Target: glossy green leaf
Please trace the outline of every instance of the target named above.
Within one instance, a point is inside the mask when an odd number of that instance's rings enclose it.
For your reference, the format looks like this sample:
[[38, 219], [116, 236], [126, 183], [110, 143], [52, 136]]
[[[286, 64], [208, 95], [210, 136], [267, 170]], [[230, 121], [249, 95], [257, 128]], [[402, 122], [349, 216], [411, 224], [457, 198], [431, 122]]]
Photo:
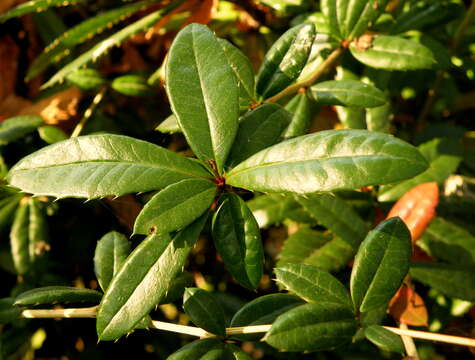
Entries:
[[402, 341], [400, 336], [395, 334], [379, 325], [374, 325], [367, 327], [364, 331], [365, 337], [370, 341], [381, 349], [387, 351], [391, 352], [404, 353], [405, 351], [404, 345]]
[[240, 104], [249, 106], [250, 103], [256, 100], [255, 91], [255, 83], [254, 74], [251, 63], [247, 56], [242, 53], [239, 49], [226, 40], [222, 39], [218, 39], [218, 40], [224, 51], [224, 53], [239, 83], [239, 90]]
[[231, 356], [230, 360], [252, 360], [251, 356], [233, 344], [227, 343], [226, 346], [226, 350], [230, 355]]
[[216, 162], [217, 170], [221, 173], [238, 128], [239, 104], [239, 89], [235, 74], [228, 62], [222, 46], [214, 34], [205, 26], [198, 24], [191, 24], [184, 28], [176, 37], [169, 51], [166, 69], [166, 87], [172, 109], [177, 118], [190, 146], [198, 157], [204, 161], [212, 160]]
[[120, 195], [128, 193], [148, 191], [162, 188], [172, 183], [188, 178], [206, 178], [210, 176], [199, 163], [183, 157], [176, 153], [147, 142], [120, 135], [92, 135], [73, 138], [48, 146], [20, 160], [10, 171], [8, 175], [9, 183], [25, 192], [41, 195], [55, 196], [59, 198], [68, 197], [77, 197], [96, 198], [111, 195]]
[[[214, 356], [217, 351], [221, 356], [224, 351], [224, 344], [220, 340], [213, 338], [208, 338], [195, 341], [186, 345], [179, 350], [168, 357], [167, 360], [220, 360]], [[211, 357], [208, 353], [213, 352]]]
[[117, 274], [113, 278], [101, 302], [97, 315], [97, 321], [96, 325], [99, 339], [104, 340], [114, 340], [127, 333], [131, 330], [164, 298], [177, 274], [182, 270], [188, 254], [194, 246], [208, 216], [204, 214], [202, 217], [177, 234], [174, 238], [163, 234], [153, 234], [148, 237], [129, 255]]
[[152, 197], [146, 204], [137, 217], [134, 226], [134, 234], [148, 234], [152, 231], [156, 231], [162, 233], [168, 233], [182, 229], [191, 223], [205, 212], [209, 208], [213, 201], [217, 192], [217, 188], [212, 182], [198, 179], [187, 179], [168, 186]]
[[227, 162], [231, 166], [239, 163], [248, 158], [259, 151], [264, 149], [279, 142], [282, 138], [284, 131], [290, 123], [292, 118], [291, 114], [279, 105], [275, 104], [264, 104], [247, 113], [239, 122], [239, 128]]
[[226, 177], [227, 184], [251, 190], [267, 192], [291, 192], [303, 194], [319, 191], [330, 191], [340, 189], [352, 189], [364, 186], [389, 183], [415, 176], [427, 168], [426, 161], [417, 149], [405, 142], [388, 135], [362, 130], [329, 130], [290, 139], [261, 151], [243, 162], [230, 171]]
[[159, 131], [163, 133], [168, 133], [172, 134], [177, 133], [181, 133], [182, 131], [175, 115], [171, 113], [171, 115], [167, 117], [164, 121], [160, 123], [161, 124], [154, 129], [157, 131]]
[[[278, 316], [295, 307], [303, 304], [303, 301], [299, 298], [293, 295], [289, 294], [276, 293], [259, 297], [246, 304], [237, 312], [236, 312], [231, 321], [231, 327], [249, 326], [270, 324], [273, 323]], [[232, 337], [242, 340], [259, 340], [264, 334], [248, 334], [246, 335], [237, 335]]]
[[362, 107], [369, 108], [384, 105], [387, 101], [387, 99], [383, 92], [375, 87], [359, 81], [351, 80], [331, 80], [316, 84], [310, 88], [310, 94], [317, 103], [329, 105], [338, 105], [352, 107]]
[[56, 10], [51, 8], [44, 11], [31, 13], [31, 17], [36, 28], [43, 43], [44, 44], [49, 44], [53, 42], [56, 38], [60, 36], [67, 31], [67, 28], [63, 21], [63, 20]]
[[305, 135], [309, 129], [311, 125], [312, 117], [316, 111], [316, 106], [306, 93], [299, 93], [286, 105], [286, 109], [292, 114], [292, 119], [289, 125], [284, 133], [284, 138], [290, 138], [298, 136]]
[[[365, 114], [365, 109], [361, 107], [357, 107], [335, 106], [338, 117], [344, 128], [355, 129], [366, 129]], [[359, 81], [360, 77], [348, 69], [339, 65], [336, 70], [337, 70], [337, 74], [334, 80], [350, 80]]]
[[308, 302], [317, 303], [322, 302], [334, 303], [346, 306], [351, 309], [352, 308], [351, 301], [349, 294], [345, 286], [329, 273], [313, 266], [302, 264], [288, 264], [275, 269], [276, 281], [283, 285], [288, 290], [294, 293]]
[[316, 25], [318, 34], [315, 36], [307, 62], [296, 81], [299, 82], [307, 80], [314, 74], [317, 69], [325, 60], [330, 54], [333, 50], [339, 46], [339, 43], [333, 38], [329, 35], [325, 33], [321, 33], [322, 29], [317, 23]]
[[177, 0], [169, 5], [151, 13], [137, 21], [129, 25], [100, 42], [89, 50], [81, 54], [81, 55], [58, 71], [55, 75], [46, 82], [42, 87], [45, 88], [49, 87], [63, 81], [66, 77], [69, 74], [84, 66], [90, 62], [96, 60], [112, 48], [119, 45], [132, 36], [151, 27], [163, 17], [169, 13], [183, 2], [185, 0]]
[[105, 85], [107, 81], [97, 70], [89, 68], [85, 68], [83, 69], [79, 69], [67, 75], [66, 78], [69, 83], [78, 87], [83, 90], [90, 90], [99, 89], [100, 87]]
[[328, 23], [328, 27], [330, 35], [338, 40], [343, 40], [340, 30], [338, 19], [338, 4], [336, 0], [321, 0], [321, 10], [324, 16]]
[[315, 351], [328, 350], [351, 342], [351, 340], [357, 329], [353, 313], [347, 306], [335, 303], [328, 302], [322, 301], [323, 302], [301, 305], [279, 316], [263, 340], [272, 346], [282, 351]]
[[145, 76], [136, 74], [126, 74], [128, 75], [123, 75], [116, 78], [111, 82], [111, 87], [118, 92], [124, 95], [135, 97], [143, 97], [150, 96], [154, 94], [153, 88], [149, 85]]
[[461, 160], [460, 144], [457, 140], [443, 139], [438, 138], [418, 146], [419, 149], [430, 163], [430, 167], [425, 171], [411, 179], [392, 185], [382, 186], [379, 190], [378, 201], [394, 201], [398, 199], [405, 193], [417, 185], [428, 182], [434, 181], [441, 185], [451, 174], [455, 172], [459, 165]]
[[15, 307], [13, 306], [15, 299], [10, 297], [8, 298], [1, 298], [0, 301], [0, 324], [6, 324], [12, 322], [20, 317], [22, 310], [21, 308]]
[[[109, 27], [125, 20], [125, 19], [141, 9], [145, 9], [148, 5], [152, 4], [155, 0], [145, 0], [101, 13], [87, 19], [63, 33], [47, 46], [42, 54], [35, 59], [34, 63], [30, 67], [26, 78], [30, 79], [38, 75], [54, 62], [58, 62], [68, 55], [74, 47], [102, 32]], [[72, 83], [84, 89], [90, 89], [101, 85], [105, 81], [93, 69], [79, 69], [77, 70], [70, 73], [67, 78]]]
[[256, 83], [256, 91], [259, 96], [266, 98], [276, 94], [288, 86], [298, 78], [308, 59], [315, 36], [315, 26], [312, 24], [302, 24], [294, 27], [285, 32], [272, 46], [267, 53], [258, 73]]
[[264, 257], [259, 227], [251, 211], [243, 200], [236, 194], [230, 193], [223, 196], [219, 207], [213, 219], [212, 228], [213, 239], [216, 248], [228, 269], [235, 279], [242, 285], [251, 289], [255, 289], [262, 278]]
[[39, 11], [43, 11], [51, 7], [58, 6], [66, 6], [78, 4], [83, 3], [90, 0], [74, 0], [70, 1], [60, 0], [31, 0], [17, 6], [11, 10], [5, 13], [0, 15], [0, 23], [4, 22], [12, 18], [18, 17], [26, 14]]
[[39, 203], [39, 201], [31, 197], [28, 202], [29, 209], [28, 232], [28, 236], [30, 256], [30, 260], [34, 262], [36, 258], [43, 254], [45, 246], [49, 241], [49, 238], [47, 222], [45, 214]]
[[43, 119], [41, 117], [32, 115], [22, 115], [7, 119], [1, 122], [0, 123], [0, 146], [5, 145], [11, 142], [19, 139], [28, 134], [32, 132], [37, 128], [43, 123]]
[[160, 302], [160, 304], [168, 304], [182, 298], [186, 287], [191, 287], [194, 283], [194, 279], [192, 274], [188, 272], [184, 272], [177, 276], [171, 283], [166, 295]]
[[337, 196], [332, 194], [314, 194], [303, 197], [297, 197], [298, 202], [306, 209], [308, 213], [312, 216], [321, 224], [332, 231], [336, 235], [349, 244], [355, 253], [360, 243], [366, 235], [368, 227], [363, 220], [349, 204]]
[[367, 129], [370, 131], [374, 131], [386, 133], [389, 133], [390, 123], [393, 116], [390, 103], [374, 108], [366, 109], [366, 115], [365, 120]]
[[14, 196], [9, 196], [4, 199], [0, 200], [0, 232], [2, 232], [9, 227], [12, 222], [19, 203], [23, 197], [22, 195], [12, 195]]
[[429, 69], [435, 64], [435, 60], [430, 50], [425, 46], [413, 41], [394, 36], [377, 35], [372, 39], [371, 45], [367, 48], [359, 48], [354, 42], [350, 44], [350, 50], [352, 54], [357, 60], [366, 65], [374, 68], [390, 70], [400, 70], [404, 71], [408, 70]]
[[46, 143], [51, 144], [64, 140], [66, 140], [68, 137], [59, 127], [48, 125], [44, 126], [42, 126], [38, 128], [38, 132], [41, 139], [45, 141]]
[[455, 264], [475, 264], [475, 236], [465, 229], [449, 221], [439, 217], [435, 217], [425, 231], [422, 237], [418, 240], [417, 244], [430, 255], [435, 258]]
[[475, 301], [475, 266], [472, 264], [449, 264], [425, 262], [414, 262], [416, 263], [411, 263], [410, 274], [413, 278], [422, 283], [435, 289], [448, 296], [469, 301]]
[[48, 286], [33, 289], [25, 292], [15, 298], [15, 305], [19, 306], [38, 305], [60, 303], [87, 302], [97, 303], [101, 300], [102, 296], [100, 292], [93, 290], [74, 287], [60, 286]]
[[12, 227], [10, 231], [10, 243], [13, 262], [17, 274], [22, 275], [26, 274], [30, 269], [31, 265], [29, 236], [29, 206], [27, 202], [22, 202], [16, 211]]
[[184, 293], [183, 300], [183, 307], [186, 313], [195, 325], [211, 333], [224, 337], [226, 334], [226, 327], [224, 313], [220, 305], [211, 293], [199, 288], [187, 288]]
[[352, 271], [350, 285], [352, 298], [356, 309], [362, 312], [366, 312], [382, 306], [387, 303], [396, 292], [407, 273], [409, 269], [409, 262], [412, 255], [411, 235], [407, 227], [401, 219], [397, 217], [386, 220], [373, 229], [368, 235], [362, 243], [356, 255]]
[[103, 236], [97, 243], [94, 256], [94, 271], [99, 284], [103, 291], [106, 291], [114, 275], [117, 274], [126, 259], [131, 251], [129, 242], [124, 235], [115, 231], [111, 231]]
[[260, 228], [265, 228], [271, 225], [277, 224], [282, 222], [292, 210], [300, 208], [300, 206], [293, 196], [288, 196], [280, 194], [264, 194], [256, 197], [246, 202], [254, 217], [259, 225]]
[[339, 23], [343, 38], [348, 39], [352, 39], [360, 36], [375, 23], [377, 19], [385, 9], [388, 2], [388, 0], [355, 0], [357, 1], [340, 0], [338, 2], [341, 8], [343, 3], [348, 3], [344, 18], [339, 19]]

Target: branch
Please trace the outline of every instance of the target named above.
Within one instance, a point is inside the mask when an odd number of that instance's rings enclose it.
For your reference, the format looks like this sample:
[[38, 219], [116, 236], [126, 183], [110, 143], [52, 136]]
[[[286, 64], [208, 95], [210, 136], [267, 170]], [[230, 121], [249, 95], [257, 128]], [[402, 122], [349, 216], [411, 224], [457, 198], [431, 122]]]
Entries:
[[103, 99], [107, 89], [108, 88], [104, 87], [97, 93], [93, 99], [91, 104], [87, 110], [85, 111], [84, 115], [74, 129], [70, 137], [72, 138], [75, 137], [79, 136], [88, 120], [92, 115], [95, 110], [99, 104]]
[[277, 94], [265, 100], [264, 103], [272, 103], [277, 101], [286, 96], [296, 93], [301, 88], [306, 88], [314, 84], [317, 79], [331, 67], [335, 64], [336, 61], [345, 50], [345, 47], [338, 47], [326, 58], [309, 78], [303, 81], [294, 84], [289, 86]]
[[[24, 310], [20, 316], [24, 318], [95, 318], [97, 312], [98, 306], [86, 308], [54, 309], [44, 309]], [[448, 343], [465, 346], [475, 347], [475, 338], [470, 338], [434, 333], [383, 326], [386, 329], [400, 336], [408, 336], [413, 338]], [[209, 333], [205, 330], [194, 326], [187, 326], [153, 320], [151, 323], [151, 328], [183, 334], [199, 337], [214, 337], [214, 335]], [[248, 334], [267, 333], [273, 324], [266, 324], [264, 325], [259, 325], [239, 327], [226, 328], [226, 335]]]

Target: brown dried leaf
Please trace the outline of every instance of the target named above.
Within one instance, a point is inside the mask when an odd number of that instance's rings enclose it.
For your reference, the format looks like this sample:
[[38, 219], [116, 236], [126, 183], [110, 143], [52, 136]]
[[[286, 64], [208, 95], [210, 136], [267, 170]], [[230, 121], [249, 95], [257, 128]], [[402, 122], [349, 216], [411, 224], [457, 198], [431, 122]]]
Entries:
[[412, 289], [406, 285], [404, 283], [395, 295], [394, 295], [389, 304], [389, 312], [394, 319], [398, 322], [413, 326], [428, 326], [428, 313], [423, 299]]
[[112, 210], [114, 214], [122, 225], [126, 227], [132, 232], [135, 220], [142, 208], [140, 204], [132, 194], [121, 196], [116, 198], [110, 197], [105, 198], [104, 201]]
[[183, 26], [193, 23], [200, 23], [206, 25], [210, 22], [213, 14], [218, 4], [218, 0], [203, 0], [195, 5], [191, 12], [191, 14], [184, 22]]

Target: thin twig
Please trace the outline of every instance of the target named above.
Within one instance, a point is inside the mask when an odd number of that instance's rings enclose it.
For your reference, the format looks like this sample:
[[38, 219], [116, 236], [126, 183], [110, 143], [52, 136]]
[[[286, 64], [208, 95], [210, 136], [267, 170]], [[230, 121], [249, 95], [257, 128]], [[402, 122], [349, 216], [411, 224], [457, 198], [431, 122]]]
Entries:
[[57, 309], [40, 309], [26, 310], [22, 311], [20, 316], [24, 318], [95, 318], [96, 316], [98, 306], [93, 306], [95, 307], [83, 308]]
[[345, 50], [345, 47], [338, 47], [326, 58], [309, 78], [303, 81], [294, 84], [289, 86], [280, 92], [273, 96], [265, 100], [264, 103], [272, 103], [277, 101], [284, 97], [298, 92], [298, 90], [302, 88], [306, 88], [314, 84], [316, 80], [330, 68], [334, 65], [336, 61]]
[[448, 335], [428, 332], [405, 329], [401, 329], [392, 327], [383, 326], [388, 330], [396, 334], [409, 336], [413, 338], [432, 341], [437, 342], [441, 342], [471, 347], [475, 347], [475, 339], [471, 338]]
[[72, 138], [75, 137], [79, 136], [83, 129], [86, 123], [92, 115], [95, 110], [99, 104], [103, 99], [107, 89], [107, 87], [103, 87], [95, 96], [91, 104], [85, 112], [84, 115], [74, 129], [70, 137]]
[[[412, 358], [419, 359], [419, 357], [417, 349], [414, 342], [413, 338], [407, 335], [400, 335], [404, 345], [404, 347], [406, 351], [407, 356], [411, 357]], [[406, 324], [401, 323], [400, 325], [400, 329], [404, 330], [408, 330], [408, 328]]]
[[201, 338], [206, 337], [211, 337], [214, 336], [203, 329], [197, 327], [191, 326], [180, 325], [166, 322], [156, 321], [155, 320], [151, 322], [151, 328], [172, 332], [189, 335], [196, 336]]

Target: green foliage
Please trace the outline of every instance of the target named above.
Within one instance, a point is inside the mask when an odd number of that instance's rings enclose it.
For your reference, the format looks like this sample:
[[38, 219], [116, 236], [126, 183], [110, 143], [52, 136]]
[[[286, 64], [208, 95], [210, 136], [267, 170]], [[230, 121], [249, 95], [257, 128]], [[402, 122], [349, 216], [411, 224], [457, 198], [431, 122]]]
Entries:
[[367, 339], [380, 348], [387, 351], [400, 353], [404, 353], [404, 344], [399, 336], [380, 326], [376, 325], [373, 325], [365, 328], [364, 334]]
[[8, 119], [0, 123], [0, 146], [5, 145], [22, 137], [32, 132], [37, 128], [43, 123], [43, 119], [38, 116], [30, 116], [19, 116]]
[[331, 105], [338, 105], [350, 107], [364, 107], [368, 108], [381, 106], [385, 104], [387, 100], [382, 92], [376, 88], [358, 81], [350, 80], [334, 80], [320, 83], [311, 87], [311, 95], [316, 102], [320, 104]]
[[21, 294], [15, 298], [14, 305], [21, 306], [49, 304], [74, 302], [87, 302], [98, 303], [103, 295], [96, 291], [88, 289], [83, 289], [74, 287], [58, 286], [49, 286], [47, 287], [43, 287], [30, 290]]

